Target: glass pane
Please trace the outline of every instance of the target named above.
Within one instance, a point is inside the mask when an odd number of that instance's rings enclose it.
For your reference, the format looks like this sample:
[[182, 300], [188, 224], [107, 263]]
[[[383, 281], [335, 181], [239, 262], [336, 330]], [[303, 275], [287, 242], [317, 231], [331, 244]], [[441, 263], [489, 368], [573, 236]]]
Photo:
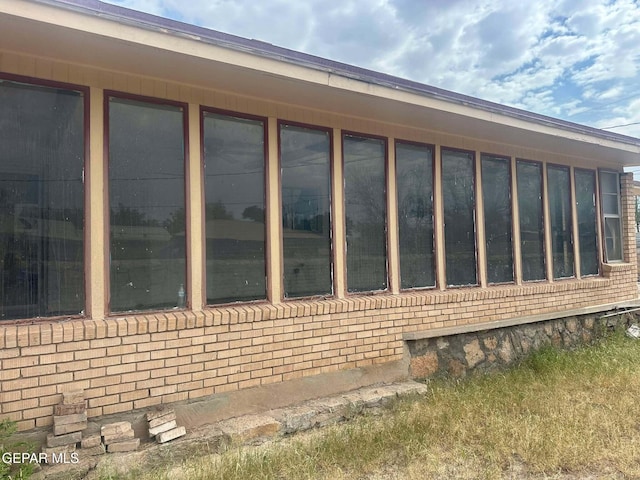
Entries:
[[347, 240], [347, 279], [348, 291], [353, 292], [387, 289], [386, 250], [386, 232], [385, 152], [386, 144], [383, 140], [357, 137], [345, 135], [343, 149], [344, 163], [346, 232]]
[[183, 110], [177, 107], [114, 98], [110, 98], [109, 111], [109, 173], [111, 252], [111, 293], [110, 306], [112, 311], [159, 309], [184, 306], [185, 290], [185, 243], [184, 138]]
[[331, 272], [330, 189], [330, 141], [328, 132], [286, 125], [282, 125], [280, 135], [283, 238], [284, 272], [284, 285], [285, 297], [296, 297], [328, 294], [332, 294]]
[[262, 121], [237, 118], [205, 112], [203, 120], [205, 180], [206, 252], [206, 280], [207, 302], [211, 304], [262, 299], [266, 298], [265, 261], [265, 234], [264, 171], [265, 159], [264, 126]]
[[469, 285], [477, 283], [476, 272], [475, 239], [475, 194], [474, 161], [473, 154], [469, 153], [451, 151], [442, 149], [442, 165], [445, 235], [446, 271], [447, 285]]
[[605, 242], [607, 258], [608, 261], [622, 261], [621, 231], [620, 218], [604, 218], [605, 234]]
[[618, 195], [618, 174], [614, 172], [610, 172], [600, 171], [601, 194], [609, 194]]
[[517, 161], [517, 172], [518, 204], [523, 276], [524, 281], [541, 280], [546, 279], [544, 253], [544, 235], [542, 201], [542, 165], [536, 163]]
[[84, 98], [79, 92], [0, 81], [0, 201], [0, 319], [12, 319], [73, 314], [80, 314], [84, 308], [83, 185], [82, 177], [84, 162]]
[[607, 215], [612, 215], [619, 216], [618, 197], [617, 193], [612, 194], [608, 193], [603, 193], [602, 196], [603, 213]]
[[396, 143], [396, 158], [400, 258], [401, 288], [426, 287], [435, 286], [435, 273], [433, 239], [433, 207], [432, 198], [433, 188], [432, 177], [433, 167], [432, 148], [425, 146]]
[[574, 260], [572, 230], [572, 216], [569, 167], [562, 167], [550, 166], [547, 168], [549, 201], [550, 220], [552, 243], [553, 269], [554, 278], [566, 278], [574, 275]]
[[581, 275], [594, 275], [599, 273], [599, 263], [597, 245], [596, 214], [595, 201], [595, 172], [583, 170], [575, 170], [576, 196], [576, 207], [578, 222], [580, 261], [580, 271]]
[[512, 220], [510, 159], [482, 155], [482, 176], [487, 265], [487, 278], [490, 283], [513, 282]]

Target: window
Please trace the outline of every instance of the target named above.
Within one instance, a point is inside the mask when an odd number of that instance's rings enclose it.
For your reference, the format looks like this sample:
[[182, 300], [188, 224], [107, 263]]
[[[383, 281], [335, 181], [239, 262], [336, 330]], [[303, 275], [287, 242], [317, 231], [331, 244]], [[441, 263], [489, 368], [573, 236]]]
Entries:
[[162, 309], [185, 306], [185, 247], [186, 243], [185, 180], [184, 109], [180, 106], [110, 96], [108, 103], [108, 127], [111, 267], [110, 272], [110, 307], [112, 311]]
[[296, 297], [332, 294], [330, 208], [331, 193], [330, 184], [330, 136], [328, 131], [281, 124], [280, 129], [280, 140], [284, 273], [284, 297]]
[[575, 169], [574, 173], [576, 189], [576, 208], [578, 224], [578, 228], [580, 260], [580, 272], [582, 276], [591, 275], [597, 275], [599, 272], [599, 264], [597, 240], [596, 213], [595, 199], [596, 193], [596, 185], [595, 172], [590, 170]]
[[442, 171], [444, 214], [446, 269], [447, 285], [456, 286], [477, 284], [476, 268], [475, 227], [475, 180], [474, 157], [473, 153], [442, 149]]
[[205, 180], [206, 256], [206, 287], [207, 303], [214, 304], [262, 299], [266, 298], [265, 240], [265, 128], [263, 119], [242, 118], [205, 111], [203, 115], [203, 133]]
[[0, 79], [0, 202], [0, 319], [11, 319], [78, 314], [84, 310], [84, 256], [83, 229], [84, 207], [83, 177], [84, 157], [84, 92], [74, 90], [33, 85]]
[[510, 159], [498, 157], [483, 154], [481, 158], [484, 214], [486, 245], [487, 279], [489, 283], [504, 283], [513, 281], [512, 219], [511, 194], [511, 182]]
[[344, 134], [343, 139], [347, 255], [347, 287], [349, 292], [383, 290], [387, 288], [386, 233], [386, 203], [385, 180], [386, 142], [381, 139], [367, 138]]
[[433, 222], [433, 154], [431, 146], [397, 142], [395, 148], [397, 179], [399, 238], [401, 285], [403, 289], [418, 287], [435, 287], [434, 235]]
[[599, 174], [600, 178], [600, 185], [602, 209], [604, 223], [605, 255], [606, 261], [623, 261], [622, 251], [620, 203], [620, 185], [618, 173], [614, 172], [601, 171]]
[[549, 165], [547, 169], [548, 189], [553, 265], [553, 272], [554, 278], [565, 278], [574, 276], [574, 258], [573, 247], [570, 173], [568, 167]]
[[546, 278], [545, 267], [544, 240], [544, 228], [542, 202], [542, 164], [533, 162], [518, 160], [516, 166], [519, 220], [523, 281], [543, 280]]

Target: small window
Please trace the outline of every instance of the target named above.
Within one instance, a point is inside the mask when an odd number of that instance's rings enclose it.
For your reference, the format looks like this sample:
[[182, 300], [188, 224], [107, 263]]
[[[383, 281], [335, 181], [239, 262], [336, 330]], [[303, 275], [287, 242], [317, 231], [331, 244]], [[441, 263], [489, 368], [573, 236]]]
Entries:
[[511, 194], [511, 168], [509, 159], [487, 155], [481, 155], [482, 171], [483, 201], [486, 245], [487, 279], [489, 283], [504, 283], [513, 281], [512, 219]]
[[83, 181], [84, 155], [84, 92], [0, 80], [0, 320], [80, 314], [84, 308], [84, 198]]
[[386, 224], [386, 193], [385, 188], [386, 166], [386, 144], [385, 140], [344, 134], [343, 141], [345, 201], [347, 255], [347, 284], [349, 292], [357, 292], [383, 290], [387, 289]]
[[206, 258], [206, 289], [207, 303], [213, 304], [266, 299], [265, 224], [265, 128], [263, 120], [234, 117], [205, 111], [203, 117], [204, 166]]
[[547, 166], [548, 189], [553, 265], [553, 272], [554, 278], [566, 278], [574, 276], [574, 259], [572, 225], [572, 216], [570, 174], [568, 166]]
[[516, 166], [518, 197], [518, 207], [523, 281], [530, 281], [542, 280], [546, 279], [545, 266], [544, 237], [544, 227], [542, 201], [542, 164], [528, 161], [518, 160]]
[[185, 306], [186, 276], [185, 152], [184, 137], [184, 110], [182, 106], [114, 97], [109, 97], [108, 121], [110, 224], [110, 287], [110, 309], [116, 312], [135, 310], [165, 309]]
[[620, 185], [619, 174], [615, 172], [610, 172], [602, 171], [599, 173], [600, 179], [600, 186], [603, 217], [603, 222], [605, 246], [605, 258], [607, 262], [623, 261], [621, 231]]
[[446, 265], [446, 277], [447, 285], [454, 286], [473, 285], [477, 284], [475, 221], [475, 178], [474, 157], [473, 153], [442, 149], [442, 167], [444, 211], [444, 222]]
[[281, 124], [280, 129], [280, 141], [282, 204], [284, 275], [284, 295], [288, 298], [332, 294], [330, 205], [331, 201], [330, 172], [330, 136], [328, 131]]
[[599, 274], [599, 264], [597, 238], [596, 215], [596, 205], [595, 201], [596, 193], [596, 179], [594, 171], [588, 170], [576, 169], [575, 174], [576, 196], [576, 209], [578, 222], [578, 226], [580, 261], [580, 272], [582, 276], [595, 275]]
[[397, 142], [395, 150], [397, 181], [399, 236], [399, 242], [401, 285], [403, 289], [435, 286], [434, 230], [433, 225], [433, 156], [432, 147], [428, 146]]

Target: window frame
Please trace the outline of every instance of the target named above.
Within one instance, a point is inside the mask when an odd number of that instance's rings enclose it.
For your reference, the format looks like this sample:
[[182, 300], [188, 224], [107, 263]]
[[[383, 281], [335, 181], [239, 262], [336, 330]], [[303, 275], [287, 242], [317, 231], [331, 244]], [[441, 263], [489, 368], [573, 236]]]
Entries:
[[[576, 217], [578, 228], [576, 242], [578, 252], [580, 256], [580, 278], [591, 277], [595, 277], [601, 275], [601, 266], [603, 255], [602, 256], [601, 242], [598, 225], [598, 219], [599, 215], [598, 208], [599, 208], [598, 195], [599, 188], [598, 181], [598, 174], [597, 169], [593, 169], [582, 167], [573, 167], [573, 178], [576, 193], [574, 201]], [[580, 217], [577, 203], [578, 201], [578, 195], [577, 174], [580, 172], [588, 172], [593, 175], [594, 191], [593, 195], [594, 209], [594, 214], [596, 251], [597, 271], [596, 273], [583, 273], [582, 271], [584, 263], [583, 262], [582, 247], [580, 239]]]
[[[202, 264], [201, 269], [204, 305], [209, 308], [213, 308], [229, 306], [274, 303], [274, 299], [270, 299], [270, 284], [274, 281], [271, 268], [272, 260], [269, 255], [271, 240], [269, 236], [269, 200], [270, 196], [268, 176], [269, 148], [269, 126], [268, 117], [244, 113], [231, 110], [212, 107], [200, 104], [199, 109], [200, 151], [201, 203], [202, 245]], [[265, 211], [264, 236], [265, 297], [253, 300], [240, 300], [221, 303], [208, 303], [207, 298], [207, 266], [206, 231], [206, 187], [204, 125], [204, 118], [206, 113], [251, 121], [261, 122], [263, 126], [263, 157], [264, 161], [263, 188], [263, 203]]]
[[[480, 154], [480, 182], [482, 186], [482, 198], [475, 201], [481, 205], [483, 216], [485, 236], [484, 234], [485, 252], [484, 258], [487, 274], [487, 285], [508, 285], [516, 283], [516, 254], [514, 246], [515, 229], [516, 227], [514, 219], [513, 202], [513, 187], [514, 173], [512, 167], [512, 158], [508, 156], [481, 151]], [[511, 234], [510, 240], [511, 248], [511, 280], [500, 282], [493, 282], [489, 280], [489, 258], [487, 246], [487, 233], [485, 199], [484, 176], [482, 171], [483, 167], [483, 161], [486, 157], [487, 160], [501, 160], [505, 161], [508, 168], [508, 177], [509, 203]]]
[[174, 107], [182, 109], [183, 126], [182, 130], [184, 163], [183, 161], [185, 222], [185, 304], [183, 308], [178, 308], [179, 311], [192, 309], [191, 300], [191, 283], [190, 279], [191, 265], [191, 244], [190, 199], [191, 195], [189, 185], [189, 107], [188, 103], [144, 95], [133, 94], [116, 90], [103, 90], [103, 137], [104, 159], [104, 192], [105, 244], [108, 248], [105, 260], [105, 316], [116, 316], [128, 313], [152, 314], [158, 312], [172, 311], [167, 309], [159, 309], [120, 311], [111, 311], [111, 304], [111, 222], [110, 218], [111, 184], [109, 176], [110, 156], [110, 116], [109, 103], [111, 98], [126, 100], [154, 105], [161, 105]]
[[[519, 248], [520, 254], [520, 261], [522, 266], [521, 271], [521, 281], [524, 283], [549, 282], [547, 271], [547, 255], [546, 232], [545, 192], [545, 186], [546, 182], [545, 177], [545, 164], [541, 161], [522, 158], [515, 158], [515, 178], [516, 188], [518, 192], [518, 223], [517, 227], [519, 232], [520, 242]], [[542, 261], [543, 278], [529, 280], [524, 278], [524, 260], [522, 246], [522, 231], [521, 226], [522, 218], [520, 212], [521, 193], [518, 187], [518, 164], [521, 163], [538, 165], [540, 169], [540, 207], [542, 231], [542, 239], [541, 243], [542, 247], [541, 255]]]
[[[350, 296], [366, 295], [386, 293], [391, 291], [390, 255], [389, 220], [389, 194], [388, 190], [389, 174], [389, 138], [384, 136], [369, 134], [347, 130], [340, 130], [341, 152], [341, 157], [339, 161], [341, 162], [342, 181], [342, 200], [344, 243], [344, 271], [340, 273], [343, 276], [345, 295]], [[385, 289], [354, 291], [349, 290], [348, 273], [348, 259], [347, 228], [347, 205], [345, 163], [345, 138], [348, 136], [382, 141], [384, 148], [384, 194], [385, 202], [384, 229], [385, 251], [385, 279], [386, 285]]]
[[[477, 211], [478, 207], [477, 189], [478, 185], [477, 158], [477, 151], [470, 150], [440, 145], [440, 157], [438, 161], [440, 162], [440, 176], [439, 181], [441, 182], [442, 222], [443, 243], [442, 247], [444, 262], [444, 276], [443, 283], [445, 289], [458, 288], [481, 287], [479, 256], [479, 240]], [[474, 236], [474, 241], [475, 283], [465, 284], [450, 284], [447, 273], [446, 231], [445, 211], [446, 209], [444, 187], [444, 159], [443, 154], [446, 150], [455, 153], [470, 154], [473, 172], [473, 205], [472, 212]]]
[[334, 190], [335, 164], [335, 156], [333, 132], [333, 128], [321, 126], [278, 118], [277, 122], [278, 162], [278, 190], [280, 210], [279, 217], [279, 222], [282, 226], [282, 167], [281, 134], [283, 126], [290, 126], [295, 128], [320, 131], [327, 133], [329, 142], [329, 187], [330, 191], [329, 200], [329, 231], [330, 239], [329, 243], [330, 249], [329, 261], [331, 293], [327, 294], [319, 294], [308, 296], [303, 296], [287, 297], [284, 282], [285, 269], [284, 264], [285, 259], [284, 254], [284, 234], [280, 235], [279, 241], [281, 268], [282, 275], [280, 280], [281, 284], [282, 301], [302, 301], [306, 300], [335, 298], [336, 294], [336, 284], [335, 280], [336, 268], [335, 233], [334, 229], [335, 213], [334, 208], [335, 194]]
[[[625, 262], [624, 253], [623, 224], [623, 220], [621, 192], [621, 172], [608, 169], [598, 169], [597, 180], [597, 187], [599, 195], [599, 203], [601, 215], [602, 255], [602, 262], [608, 264], [619, 264]], [[619, 228], [618, 233], [620, 240], [620, 259], [609, 259], [608, 255], [606, 237], [606, 218], [617, 218], [619, 222]], [[605, 213], [604, 202], [604, 195], [610, 195], [610, 193], [605, 194], [602, 190], [602, 174], [609, 175], [616, 175], [616, 180], [617, 214], [609, 214]]]
[[82, 277], [83, 281], [84, 309], [77, 314], [73, 314], [39, 317], [20, 318], [0, 320], [0, 326], [18, 322], [28, 321], [37, 323], [54, 321], [64, 319], [84, 319], [91, 318], [92, 309], [90, 281], [91, 261], [91, 222], [90, 183], [87, 178], [91, 179], [90, 156], [91, 100], [90, 87], [73, 83], [56, 81], [29, 76], [9, 73], [0, 71], [0, 80], [21, 84], [79, 92], [83, 98], [83, 158], [82, 162], [83, 212], [83, 220]]
[[[436, 201], [435, 197], [436, 169], [436, 145], [428, 143], [407, 140], [396, 138], [393, 143], [394, 156], [395, 162], [395, 175], [396, 213], [398, 220], [398, 256], [399, 292], [406, 292], [437, 289], [440, 284], [438, 276], [437, 260], [438, 244], [435, 225], [436, 221]], [[400, 237], [399, 201], [397, 149], [398, 144], [431, 149], [431, 197], [432, 221], [433, 265], [434, 285], [430, 286], [402, 287], [402, 269]]]
[[[551, 268], [554, 281], [560, 281], [578, 278], [577, 265], [575, 255], [576, 241], [573, 229], [573, 223], [576, 218], [575, 204], [576, 200], [571, 187], [572, 183], [572, 176], [571, 167], [568, 165], [553, 163], [546, 163], [546, 177], [545, 181], [549, 186], [549, 170], [559, 171], [564, 170], [567, 174], [568, 202], [569, 212], [571, 216], [568, 229], [570, 241], [570, 248], [569, 250], [572, 263], [572, 267], [573, 273], [569, 276], [555, 277], [555, 260], [553, 244], [553, 214], [551, 211], [551, 198], [549, 193], [550, 189], [547, 187], [547, 202], [549, 206], [549, 224], [551, 236]], [[573, 180], [576, 178], [574, 173]]]

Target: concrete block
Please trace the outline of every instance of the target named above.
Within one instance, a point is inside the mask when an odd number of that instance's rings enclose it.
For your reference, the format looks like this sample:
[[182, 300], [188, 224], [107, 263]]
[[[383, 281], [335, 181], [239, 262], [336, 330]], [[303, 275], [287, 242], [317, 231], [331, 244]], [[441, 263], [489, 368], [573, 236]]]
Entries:
[[133, 429], [128, 430], [128, 431], [111, 435], [104, 435], [102, 436], [104, 444], [109, 445], [115, 443], [126, 441], [133, 439], [135, 435]]
[[183, 436], [186, 434], [186, 430], [184, 426], [178, 427], [159, 434], [157, 438], [158, 443], [165, 443], [167, 442]]
[[106, 449], [104, 444], [101, 443], [96, 446], [91, 447], [87, 448], [82, 448], [82, 449], [80, 453], [82, 456], [88, 455], [86, 456], [94, 456], [101, 455], [106, 453]]
[[82, 403], [67, 405], [62, 404], [54, 405], [53, 409], [54, 417], [59, 416], [75, 414], [84, 413], [86, 410], [86, 403], [83, 399]]
[[242, 417], [236, 418], [221, 422], [219, 427], [223, 433], [229, 436], [233, 443], [243, 443], [261, 437], [273, 437], [281, 430], [281, 424], [271, 416], [261, 415], [248, 415]]
[[102, 439], [100, 435], [94, 434], [96, 435], [91, 435], [81, 439], [81, 448], [85, 449], [95, 447], [101, 444], [102, 443]]
[[87, 422], [86, 420], [82, 422], [68, 424], [58, 425], [54, 425], [53, 429], [54, 435], [62, 435], [74, 432], [80, 432], [87, 428]]
[[61, 415], [54, 415], [53, 420], [54, 425], [63, 425], [83, 422], [87, 422], [87, 415], [85, 411], [81, 413]]
[[165, 415], [153, 418], [150, 420], [148, 420], [148, 424], [150, 429], [169, 422], [173, 420], [176, 420], [176, 415], [174, 411], [171, 411]]
[[127, 452], [136, 450], [139, 446], [140, 442], [139, 438], [132, 439], [114, 443], [107, 445], [107, 452], [111, 453], [122, 452]]
[[76, 443], [72, 444], [53, 447], [42, 447], [42, 453], [45, 453], [49, 458], [53, 454], [59, 455], [65, 453], [71, 453], [76, 451]]
[[104, 436], [114, 435], [129, 431], [132, 427], [130, 422], [122, 421], [124, 422], [117, 422], [109, 424], [103, 425], [101, 428], [101, 435]]
[[82, 436], [81, 432], [75, 432], [71, 433], [57, 436], [52, 434], [47, 434], [47, 447], [53, 448], [54, 447], [59, 447], [69, 445], [74, 445], [82, 440]]
[[173, 420], [166, 423], [157, 426], [153, 428], [149, 428], [149, 435], [152, 436], [157, 435], [163, 432], [173, 429], [177, 427], [177, 424], [175, 420]]

